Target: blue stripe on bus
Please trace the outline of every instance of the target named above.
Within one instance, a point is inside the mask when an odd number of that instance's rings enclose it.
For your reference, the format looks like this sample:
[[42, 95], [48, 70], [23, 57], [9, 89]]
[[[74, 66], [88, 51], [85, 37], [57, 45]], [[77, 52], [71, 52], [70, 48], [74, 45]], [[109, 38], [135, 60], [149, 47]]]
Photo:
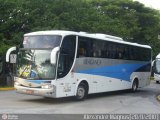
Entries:
[[109, 66], [94, 68], [85, 70], [81, 70], [77, 72], [80, 73], [89, 74], [103, 76], [108, 77], [115, 78], [127, 81], [130, 81], [130, 77], [132, 73], [136, 71], [138, 69], [147, 64], [149, 63], [134, 63], [130, 64], [121, 64]]
[[27, 80], [27, 82], [30, 82], [39, 84], [44, 83], [51, 82], [51, 80]]

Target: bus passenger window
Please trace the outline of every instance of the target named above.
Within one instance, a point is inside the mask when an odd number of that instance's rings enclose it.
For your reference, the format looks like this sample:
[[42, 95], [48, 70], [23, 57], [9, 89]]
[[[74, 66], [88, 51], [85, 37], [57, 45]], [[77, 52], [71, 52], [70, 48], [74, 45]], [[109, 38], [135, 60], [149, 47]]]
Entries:
[[79, 48], [79, 57], [85, 57], [86, 56], [86, 52], [84, 48]]
[[79, 41], [78, 46], [78, 52], [77, 57], [87, 57], [88, 56], [87, 51], [87, 46], [88, 48], [87, 40], [86, 42], [83, 37], [83, 40], [82, 37]]

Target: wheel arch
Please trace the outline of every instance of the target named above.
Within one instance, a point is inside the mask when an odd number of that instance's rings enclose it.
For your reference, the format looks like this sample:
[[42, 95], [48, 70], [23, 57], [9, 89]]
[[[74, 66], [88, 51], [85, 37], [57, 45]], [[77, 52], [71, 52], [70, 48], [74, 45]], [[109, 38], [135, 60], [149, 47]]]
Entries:
[[136, 81], [138, 88], [139, 86], [139, 79], [136, 75], [132, 80], [131, 88], [134, 82], [135, 81]]
[[87, 80], [86, 79], [82, 79], [78, 81], [76, 85], [76, 88], [74, 94], [76, 96], [78, 86], [81, 84], [85, 84], [87, 88], [87, 94], [89, 91], [89, 84]]

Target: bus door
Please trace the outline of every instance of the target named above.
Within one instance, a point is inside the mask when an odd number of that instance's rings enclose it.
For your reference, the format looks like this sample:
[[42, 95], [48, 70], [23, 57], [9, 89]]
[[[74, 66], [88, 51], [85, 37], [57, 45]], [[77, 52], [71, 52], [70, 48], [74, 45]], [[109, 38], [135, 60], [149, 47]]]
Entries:
[[70, 96], [74, 94], [74, 92], [76, 85], [74, 79], [75, 81], [75, 79], [73, 75], [74, 74], [72, 70], [75, 57], [76, 43], [76, 36], [66, 36], [63, 40], [60, 50], [58, 65], [57, 74], [57, 83], [56, 81], [57, 89], [57, 97], [66, 96]]

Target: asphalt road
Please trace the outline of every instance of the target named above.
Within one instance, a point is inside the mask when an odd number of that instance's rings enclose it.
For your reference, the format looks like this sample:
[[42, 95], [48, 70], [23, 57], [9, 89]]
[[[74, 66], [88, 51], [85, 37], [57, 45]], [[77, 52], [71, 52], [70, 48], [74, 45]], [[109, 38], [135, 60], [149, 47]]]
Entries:
[[3, 113], [10, 114], [91, 114], [98, 113], [103, 114], [110, 113], [108, 114], [117, 113], [160, 113], [160, 102], [156, 100], [156, 96], [160, 93], [160, 84], [156, 84], [153, 80], [150, 85], [144, 88], [139, 89], [136, 93], [132, 93], [126, 90], [125, 91], [111, 92], [106, 93], [89, 95], [88, 98], [83, 101], [75, 101], [72, 97], [68, 98], [54, 99], [43, 98], [43, 97], [29, 95], [19, 94], [14, 91], [0, 91], [0, 114], [5, 114]]

